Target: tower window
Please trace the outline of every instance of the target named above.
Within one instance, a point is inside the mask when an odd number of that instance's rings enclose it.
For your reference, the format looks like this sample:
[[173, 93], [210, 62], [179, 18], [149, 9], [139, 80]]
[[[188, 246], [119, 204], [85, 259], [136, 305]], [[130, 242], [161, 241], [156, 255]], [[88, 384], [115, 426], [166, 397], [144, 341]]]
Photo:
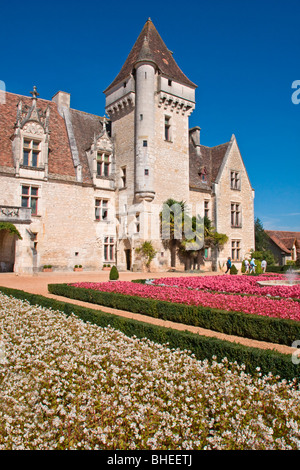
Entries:
[[149, 174], [149, 170], [147, 169], [145, 169], [145, 175], [148, 176]]
[[148, 145], [148, 144], [147, 140], [143, 140], [143, 147], [147, 147]]
[[126, 186], [126, 166], [125, 166], [121, 168], [121, 177], [122, 187], [125, 188]]
[[165, 116], [165, 123], [164, 127], [165, 133], [165, 140], [167, 141], [171, 141], [171, 118], [167, 116]]

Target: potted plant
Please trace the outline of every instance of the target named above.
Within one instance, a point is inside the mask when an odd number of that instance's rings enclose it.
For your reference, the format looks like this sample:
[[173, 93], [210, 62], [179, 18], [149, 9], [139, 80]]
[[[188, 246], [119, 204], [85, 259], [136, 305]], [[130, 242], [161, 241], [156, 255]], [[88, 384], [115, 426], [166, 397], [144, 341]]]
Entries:
[[102, 270], [107, 271], [111, 269], [110, 266], [110, 264], [103, 264]]
[[83, 270], [82, 265], [75, 265], [74, 267], [74, 271], [82, 271]]
[[44, 265], [43, 268], [43, 272], [52, 272], [52, 265]]

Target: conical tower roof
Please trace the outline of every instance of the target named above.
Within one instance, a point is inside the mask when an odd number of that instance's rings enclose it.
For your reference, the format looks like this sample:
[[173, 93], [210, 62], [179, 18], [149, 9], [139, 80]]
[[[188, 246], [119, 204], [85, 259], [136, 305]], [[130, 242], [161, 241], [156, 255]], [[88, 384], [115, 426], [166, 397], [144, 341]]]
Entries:
[[149, 18], [145, 24], [140, 34], [119, 73], [114, 80], [104, 92], [107, 92], [116, 85], [123, 82], [127, 78], [130, 76], [136, 64], [141, 61], [148, 61], [154, 63], [162, 74], [173, 80], [193, 88], [198, 86], [189, 80], [181, 70], [175, 61], [171, 53], [166, 46], [150, 18]]

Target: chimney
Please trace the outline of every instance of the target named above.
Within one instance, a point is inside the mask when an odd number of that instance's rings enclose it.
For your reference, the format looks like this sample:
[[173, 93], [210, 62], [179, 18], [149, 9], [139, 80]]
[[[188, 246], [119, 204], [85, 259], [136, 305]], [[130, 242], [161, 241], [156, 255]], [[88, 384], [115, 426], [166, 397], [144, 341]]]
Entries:
[[57, 104], [58, 108], [70, 108], [70, 94], [66, 92], [59, 91], [53, 96], [52, 101], [55, 102]]
[[190, 134], [192, 138], [192, 140], [196, 149], [196, 152], [199, 157], [200, 155], [200, 134], [201, 128], [197, 126], [191, 129], [190, 130]]

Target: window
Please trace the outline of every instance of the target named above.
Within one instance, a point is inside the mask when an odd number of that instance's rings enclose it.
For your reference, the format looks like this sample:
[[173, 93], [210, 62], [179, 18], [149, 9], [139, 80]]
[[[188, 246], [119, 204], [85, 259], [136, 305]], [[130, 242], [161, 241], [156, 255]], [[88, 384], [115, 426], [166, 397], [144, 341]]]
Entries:
[[126, 186], [126, 167], [127, 166], [121, 168], [121, 182], [122, 186], [120, 187], [125, 188]]
[[204, 217], [210, 218], [209, 217], [209, 201], [204, 201]]
[[168, 86], [172, 86], [172, 80], [170, 79], [168, 79]]
[[41, 142], [36, 140], [24, 139], [23, 148], [23, 165], [25, 166], [38, 167], [40, 162], [41, 146]]
[[239, 172], [233, 171], [231, 171], [231, 189], [239, 190], [241, 189], [240, 184], [240, 176]]
[[114, 238], [112, 237], [105, 237], [104, 240], [104, 260], [107, 261], [114, 261]]
[[143, 147], [147, 147], [148, 145], [147, 140], [143, 140]]
[[149, 174], [149, 170], [147, 169], [145, 169], [145, 172], [144, 172], [147, 177]]
[[98, 221], [104, 221], [108, 220], [108, 200], [100, 199], [96, 199], [95, 202], [95, 220]]
[[103, 153], [98, 152], [97, 157], [97, 176], [108, 177], [110, 176], [111, 170], [111, 157], [109, 154]]
[[36, 187], [22, 185], [21, 204], [21, 206], [27, 208], [31, 208], [31, 214], [33, 215], [37, 215], [38, 207], [38, 188]]
[[171, 141], [171, 118], [167, 116], [165, 116], [165, 140], [167, 141]]
[[240, 261], [241, 257], [241, 252], [240, 254], [241, 248], [240, 250], [241, 241], [239, 240], [232, 240], [231, 245], [231, 256], [232, 260], [236, 261]]
[[136, 213], [136, 219], [135, 223], [136, 233], [139, 233], [140, 231], [140, 213]]
[[205, 167], [201, 167], [203, 168], [200, 168], [199, 173], [198, 172], [201, 182], [203, 183], [207, 183], [207, 171]]
[[240, 203], [231, 203], [231, 226], [234, 227], [241, 227], [241, 207]]

